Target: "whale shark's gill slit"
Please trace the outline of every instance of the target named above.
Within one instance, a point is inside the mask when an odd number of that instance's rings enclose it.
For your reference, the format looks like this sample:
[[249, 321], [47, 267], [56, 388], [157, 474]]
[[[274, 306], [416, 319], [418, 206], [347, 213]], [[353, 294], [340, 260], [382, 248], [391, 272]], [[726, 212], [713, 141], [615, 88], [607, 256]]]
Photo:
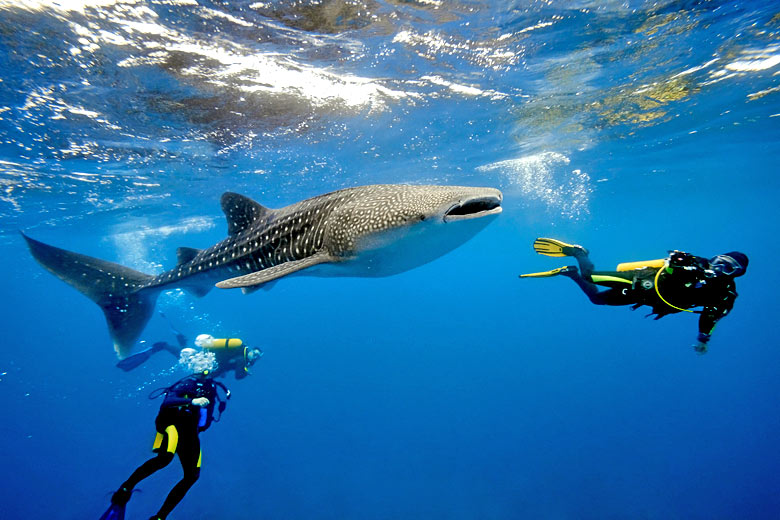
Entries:
[[500, 207], [500, 200], [493, 198], [481, 199], [471, 200], [454, 207], [447, 212], [445, 216], [463, 216], [472, 215], [493, 210]]

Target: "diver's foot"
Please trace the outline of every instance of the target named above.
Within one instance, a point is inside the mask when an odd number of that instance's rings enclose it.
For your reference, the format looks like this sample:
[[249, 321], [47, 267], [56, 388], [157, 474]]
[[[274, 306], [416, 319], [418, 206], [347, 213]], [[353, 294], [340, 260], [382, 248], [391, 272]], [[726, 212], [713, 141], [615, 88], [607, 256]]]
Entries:
[[536, 239], [533, 245], [534, 249], [537, 253], [542, 255], [556, 257], [571, 256], [576, 258], [585, 257], [589, 254], [588, 250], [582, 246], [574, 244], [569, 244], [556, 239], [540, 237]]
[[133, 491], [123, 486], [113, 494], [111, 499], [111, 503], [117, 505], [125, 505], [130, 499]]
[[575, 266], [567, 266], [560, 268], [559, 275], [571, 278], [575, 278], [579, 276], [578, 268]]

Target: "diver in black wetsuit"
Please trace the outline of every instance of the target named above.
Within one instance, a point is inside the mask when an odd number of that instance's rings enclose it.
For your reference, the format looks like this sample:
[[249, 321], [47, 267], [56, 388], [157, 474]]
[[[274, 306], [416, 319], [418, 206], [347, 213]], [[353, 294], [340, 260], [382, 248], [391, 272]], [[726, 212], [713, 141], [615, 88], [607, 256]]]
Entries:
[[[183, 469], [183, 477], [174, 487], [168, 495], [160, 509], [150, 520], [165, 520], [191, 487], [199, 478], [201, 462], [201, 453], [199, 433], [208, 429], [212, 422], [218, 421], [225, 409], [230, 393], [222, 383], [214, 381], [209, 372], [205, 371], [181, 379], [169, 387], [153, 392], [150, 398], [156, 398], [164, 393], [165, 397], [155, 421], [157, 434], [152, 449], [157, 455], [139, 466], [112, 496], [111, 506], [103, 518], [110, 519], [124, 519], [124, 509], [131, 496], [133, 488], [141, 481], [169, 464], [177, 453]], [[215, 420], [214, 413], [215, 406], [219, 410], [219, 415]], [[222, 390], [224, 397], [219, 395], [218, 389]]]
[[[748, 256], [735, 250], [709, 259], [678, 251], [672, 251], [667, 258], [643, 262], [634, 262], [619, 265], [617, 271], [595, 271], [585, 248], [548, 238], [538, 238], [534, 243], [534, 249], [540, 254], [557, 257], [572, 256], [579, 262], [579, 272], [576, 266], [566, 266], [546, 272], [525, 274], [520, 277], [544, 277], [560, 275], [570, 278], [577, 284], [595, 305], [633, 305], [634, 310], [643, 305], [649, 305], [658, 319], [669, 314], [681, 312], [699, 312], [699, 332], [694, 349], [700, 353], [705, 353], [713, 330], [717, 322], [732, 310], [737, 294], [734, 278], [744, 275], [748, 265]], [[701, 311], [692, 311], [693, 307], [702, 307]]]

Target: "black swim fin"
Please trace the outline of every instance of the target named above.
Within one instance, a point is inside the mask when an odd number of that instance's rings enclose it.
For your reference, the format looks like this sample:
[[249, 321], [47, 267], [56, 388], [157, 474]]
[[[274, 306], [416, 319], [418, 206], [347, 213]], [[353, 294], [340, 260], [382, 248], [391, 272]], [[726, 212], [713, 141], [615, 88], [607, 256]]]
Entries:
[[112, 504], [100, 518], [99, 520], [124, 520], [125, 518], [126, 503], [124, 504]]
[[120, 360], [116, 365], [119, 368], [127, 372], [136, 368], [146, 362], [155, 351], [160, 350], [153, 347], [149, 348]]
[[99, 520], [124, 520], [126, 507], [134, 491], [132, 489], [128, 489], [123, 486], [113, 493], [111, 500], [111, 504]]
[[116, 365], [119, 368], [127, 372], [131, 371], [144, 363], [151, 357], [151, 355], [162, 350], [168, 350], [177, 357], [178, 355], [178, 350], [164, 342], [158, 342], [153, 344], [153, 346], [135, 354], [133, 354], [119, 361]]

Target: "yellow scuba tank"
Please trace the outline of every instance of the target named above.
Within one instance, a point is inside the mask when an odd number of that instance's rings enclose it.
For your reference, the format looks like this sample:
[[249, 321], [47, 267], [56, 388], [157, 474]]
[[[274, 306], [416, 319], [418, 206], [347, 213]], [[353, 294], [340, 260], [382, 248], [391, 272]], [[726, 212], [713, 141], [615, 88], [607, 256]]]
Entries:
[[244, 346], [242, 340], [237, 338], [215, 338], [207, 334], [200, 334], [195, 340], [195, 345], [205, 350], [212, 350], [210, 351], [225, 349], [237, 349]]
[[619, 263], [616, 270], [621, 272], [624, 271], [628, 271], [636, 269], [649, 268], [660, 268], [664, 267], [666, 259], [657, 259], [653, 260], [641, 261]]

